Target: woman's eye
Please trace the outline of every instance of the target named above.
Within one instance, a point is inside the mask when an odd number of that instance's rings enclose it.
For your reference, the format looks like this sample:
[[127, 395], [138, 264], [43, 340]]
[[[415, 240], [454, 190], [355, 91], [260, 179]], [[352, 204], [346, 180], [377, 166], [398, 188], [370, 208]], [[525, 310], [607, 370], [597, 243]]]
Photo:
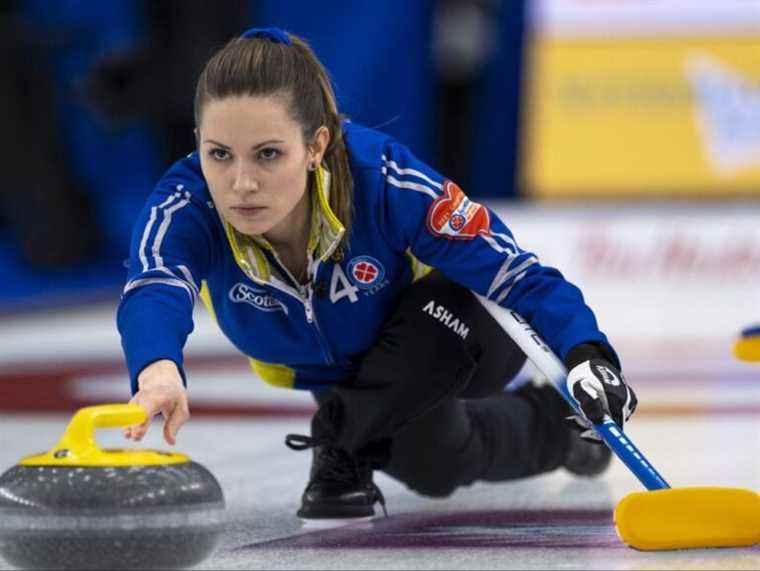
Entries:
[[280, 150], [273, 148], [266, 148], [259, 151], [259, 157], [264, 160], [271, 160], [275, 159], [280, 156]]
[[229, 159], [229, 154], [227, 150], [216, 148], [209, 151], [209, 155], [214, 159], [222, 161]]

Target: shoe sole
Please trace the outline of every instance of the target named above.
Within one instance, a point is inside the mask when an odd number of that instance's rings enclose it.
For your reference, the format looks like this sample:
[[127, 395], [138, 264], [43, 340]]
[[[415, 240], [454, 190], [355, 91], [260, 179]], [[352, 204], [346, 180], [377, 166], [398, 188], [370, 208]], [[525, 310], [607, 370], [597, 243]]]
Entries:
[[324, 505], [317, 508], [306, 508], [302, 507], [298, 510], [297, 515], [300, 519], [309, 520], [332, 519], [340, 520], [345, 519], [370, 518], [375, 516], [374, 508], [370, 506], [352, 506], [338, 505], [336, 506]]
[[330, 529], [350, 525], [368, 523], [374, 520], [376, 516], [369, 516], [367, 517], [333, 518], [316, 518], [312, 519], [301, 517], [299, 517], [302, 527], [308, 529]]

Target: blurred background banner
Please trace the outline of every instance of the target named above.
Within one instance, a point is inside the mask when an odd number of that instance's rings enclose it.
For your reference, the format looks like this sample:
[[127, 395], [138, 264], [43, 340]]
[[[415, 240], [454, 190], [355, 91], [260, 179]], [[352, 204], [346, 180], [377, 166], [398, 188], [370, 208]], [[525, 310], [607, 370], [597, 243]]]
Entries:
[[473, 196], [500, 198], [516, 196], [515, 177], [520, 81], [525, 3], [497, 0], [390, 0], [380, 3], [367, 0], [334, 0], [324, 5], [302, 1], [230, 0], [214, 3], [203, 0], [13, 0], [0, 3], [0, 45], [9, 63], [0, 81], [0, 129], [9, 136], [2, 141], [4, 182], [0, 187], [0, 273], [4, 280], [0, 293], [0, 313], [117, 299], [126, 274], [124, 266], [133, 224], [159, 176], [175, 161], [194, 150], [193, 96], [197, 77], [215, 50], [250, 27], [278, 26], [307, 39], [332, 75], [341, 111], [354, 121], [381, 130], [407, 144], [417, 156], [459, 183]]
[[749, 0], [607, 0], [534, 0], [531, 5], [527, 55], [530, 70], [524, 86], [523, 165], [520, 182], [532, 195], [538, 198], [664, 196], [712, 198], [760, 195], [760, 2]]
[[[518, 242], [580, 286], [603, 327], [623, 353], [634, 344], [694, 339], [728, 351], [734, 333], [760, 318], [760, 8], [760, 0], [392, 0], [332, 0], [325, 5], [293, 0], [160, 0], [17, 0], [0, 4], [0, 43], [9, 64], [0, 80], [3, 183], [0, 187], [0, 326], [0, 357], [35, 360], [37, 345], [74, 355], [83, 345], [122, 362], [113, 316], [124, 282], [132, 224], [160, 176], [175, 161], [194, 150], [193, 95], [198, 74], [214, 51], [249, 27], [279, 26], [308, 40], [331, 73], [341, 110], [356, 122], [384, 131], [408, 145], [414, 153], [495, 211], [514, 232]], [[48, 336], [22, 328], [12, 315], [39, 309], [43, 324], [62, 306], [91, 310], [96, 327], [68, 317]]]
[[542, 263], [561, 269], [566, 278], [579, 286], [603, 329], [614, 341], [624, 355], [639, 352], [653, 354], [665, 347], [712, 345], [707, 353], [728, 355], [731, 340], [738, 332], [739, 324], [758, 319], [760, 303], [760, 209], [739, 203], [701, 205], [677, 202], [671, 203], [610, 204], [591, 206], [583, 204], [565, 205], [561, 208], [548, 204], [513, 207], [500, 212], [518, 237], [522, 247], [539, 253]]

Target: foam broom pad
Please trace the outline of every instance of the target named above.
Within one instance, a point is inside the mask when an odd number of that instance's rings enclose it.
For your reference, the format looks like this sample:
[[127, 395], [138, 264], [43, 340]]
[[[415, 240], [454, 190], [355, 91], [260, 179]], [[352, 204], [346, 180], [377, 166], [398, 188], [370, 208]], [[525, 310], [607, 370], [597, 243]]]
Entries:
[[748, 489], [708, 487], [685, 487], [672, 489], [632, 493], [624, 497], [616, 507], [614, 516], [617, 532], [623, 542], [634, 548], [647, 551], [715, 547], [744, 547], [760, 543], [760, 495]]
[[750, 362], [760, 362], [760, 325], [756, 325], [742, 331], [740, 338], [735, 342], [733, 350], [735, 356], [740, 360]]

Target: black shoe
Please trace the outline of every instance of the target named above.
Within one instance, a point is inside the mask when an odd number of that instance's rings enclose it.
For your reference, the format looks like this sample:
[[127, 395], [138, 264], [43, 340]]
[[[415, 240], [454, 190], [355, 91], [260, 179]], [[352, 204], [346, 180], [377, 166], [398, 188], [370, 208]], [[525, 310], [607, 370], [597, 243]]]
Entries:
[[330, 446], [325, 440], [301, 435], [288, 434], [285, 441], [287, 446], [294, 450], [314, 449], [314, 455], [310, 478], [302, 497], [302, 505], [296, 515], [301, 518], [309, 519], [367, 518], [375, 515], [374, 504], [379, 502], [386, 516], [385, 500], [380, 490], [373, 481], [373, 469], [370, 461], [352, 456], [344, 450]]

